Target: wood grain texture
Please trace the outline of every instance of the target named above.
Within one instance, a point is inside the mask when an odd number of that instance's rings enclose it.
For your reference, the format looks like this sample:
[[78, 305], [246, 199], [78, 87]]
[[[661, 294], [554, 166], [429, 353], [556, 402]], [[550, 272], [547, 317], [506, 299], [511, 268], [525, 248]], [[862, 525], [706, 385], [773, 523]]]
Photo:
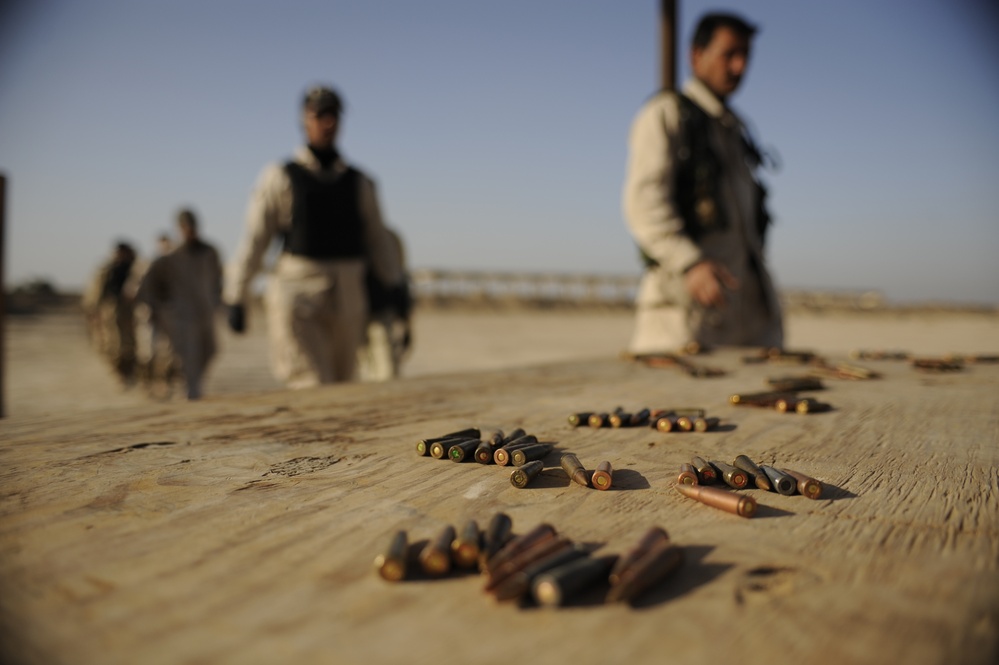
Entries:
[[[875, 663], [995, 663], [999, 651], [999, 366], [976, 366], [954, 374], [924, 375], [899, 362], [867, 362], [885, 375], [874, 382], [827, 381], [821, 397], [834, 411], [804, 416], [726, 404], [729, 393], [763, 389], [766, 377], [793, 373], [793, 368], [741, 364], [737, 352], [724, 350], [705, 360], [731, 373], [710, 380], [615, 360], [405, 380], [386, 385], [353, 385], [94, 412], [68, 417], [13, 419], [0, 424], [0, 639], [5, 663], [389, 663], [408, 662], [507, 663], [515, 648], [535, 662], [663, 662], [668, 659]], [[586, 603], [554, 612], [495, 603], [477, 575], [388, 584], [373, 573], [372, 561], [396, 528], [408, 530], [411, 540], [431, 538], [445, 525], [487, 519], [498, 509], [512, 515], [516, 533], [548, 521], [568, 538], [600, 547], [598, 553], [624, 551], [652, 525], [664, 526], [688, 554], [680, 573], [629, 607]], [[695, 454], [728, 462], [738, 454], [810, 474], [828, 485], [821, 501], [748, 490], [761, 504], [757, 518], [741, 519], [688, 500], [670, 489], [680, 464]], [[525, 430], [557, 445], [537, 483], [521, 491], [509, 485], [510, 469], [416, 457], [415, 441], [471, 425]], [[565, 416], [581, 410], [702, 405], [727, 426], [708, 433], [660, 434], [647, 428], [569, 429]], [[615, 466], [614, 489], [601, 493], [572, 484], [557, 465], [559, 451], [574, 451], [589, 470], [605, 458]]]

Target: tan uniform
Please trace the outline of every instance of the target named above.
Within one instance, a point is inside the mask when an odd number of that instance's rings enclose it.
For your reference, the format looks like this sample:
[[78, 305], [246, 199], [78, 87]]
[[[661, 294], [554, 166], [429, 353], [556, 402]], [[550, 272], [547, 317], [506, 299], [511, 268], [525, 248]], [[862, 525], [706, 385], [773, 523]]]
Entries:
[[133, 262], [126, 280], [120, 291], [116, 292], [108, 287], [115, 262], [109, 261], [101, 266], [95, 273], [83, 294], [82, 305], [88, 326], [88, 331], [92, 345], [104, 357], [123, 384], [129, 385], [134, 381], [137, 363], [136, 324], [133, 298], [137, 283], [137, 262]]
[[[717, 122], [710, 122], [710, 145], [723, 164], [718, 191], [729, 224], [724, 230], [708, 233], [695, 242], [685, 231], [675, 196], [679, 112], [676, 94], [660, 94], [650, 100], [638, 113], [630, 130], [628, 167], [623, 195], [624, 213], [629, 229], [642, 250], [659, 265], [648, 269], [639, 285], [635, 334], [630, 345], [632, 353], [672, 352], [693, 341], [707, 346], [724, 345], [782, 346], [783, 340], [780, 304], [765, 264], [761, 237], [756, 226], [757, 190], [742, 138], [742, 123], [697, 79], [687, 82], [683, 92]], [[685, 271], [703, 259], [712, 259], [726, 266], [740, 284], [738, 289], [724, 293], [727, 303], [724, 308], [705, 308], [693, 300], [684, 286]]]
[[217, 349], [215, 333], [215, 316], [220, 304], [222, 284], [222, 268], [217, 251], [209, 244], [199, 241], [193, 244], [183, 244], [152, 263], [144, 278], [139, 290], [139, 298], [148, 303], [157, 323], [166, 334], [184, 377], [189, 398], [196, 399], [201, 396], [204, 374]]
[[[273, 374], [292, 389], [356, 378], [357, 351], [363, 340], [367, 317], [365, 274], [368, 262], [384, 284], [398, 284], [402, 278], [400, 264], [382, 220], [373, 182], [362, 174], [358, 181], [358, 207], [362, 219], [366, 259], [317, 259], [281, 252], [270, 274], [265, 294]], [[244, 235], [231, 263], [226, 278], [225, 302], [248, 306], [252, 280], [261, 269], [264, 257], [274, 238], [291, 227], [293, 195], [291, 182], [282, 164], [271, 164], [260, 176], [249, 204]], [[303, 147], [296, 152], [295, 161], [313, 172], [320, 172], [320, 166], [309, 150]], [[331, 178], [341, 177], [347, 170], [347, 165], [339, 158], [333, 165]]]

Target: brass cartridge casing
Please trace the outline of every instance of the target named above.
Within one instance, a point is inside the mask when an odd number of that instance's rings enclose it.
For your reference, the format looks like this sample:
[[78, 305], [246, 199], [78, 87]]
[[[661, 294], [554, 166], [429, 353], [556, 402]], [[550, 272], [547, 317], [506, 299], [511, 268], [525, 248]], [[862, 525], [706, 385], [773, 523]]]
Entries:
[[795, 407], [795, 411], [799, 414], [818, 413], [831, 410], [831, 406], [827, 403], [819, 402], [812, 399], [803, 399], [798, 401]]
[[449, 524], [441, 531], [437, 537], [426, 545], [419, 555], [419, 561], [423, 570], [427, 575], [437, 577], [445, 575], [451, 570], [451, 547], [455, 537], [455, 528]]
[[700, 432], [712, 431], [716, 429], [720, 423], [720, 419], [716, 417], [698, 417], [700, 418], [695, 418], [693, 422], [695, 431]]
[[763, 471], [772, 485], [774, 491], [782, 495], [789, 496], [795, 494], [797, 490], [797, 484], [795, 479], [782, 471], [767, 465], [760, 465], [761, 470]]
[[569, 547], [559, 549], [536, 560], [523, 568], [509, 575], [492, 590], [497, 600], [509, 600], [522, 597], [529, 592], [531, 583], [540, 574], [586, 556], [587, 552], [586, 548], [580, 545], [573, 545]]
[[517, 450], [537, 443], [536, 437], [532, 435], [527, 435], [515, 441], [495, 450], [493, 454], [493, 460], [495, 464], [502, 466], [510, 465], [512, 453]]
[[458, 567], [467, 569], [474, 568], [478, 561], [481, 551], [481, 533], [476, 520], [468, 520], [452, 543], [451, 550], [453, 563]]
[[616, 584], [623, 572], [650, 551], [657, 547], [670, 542], [670, 538], [666, 530], [657, 526], [653, 526], [646, 531], [635, 545], [618, 558], [609, 573], [609, 580], [611, 584]]
[[695, 485], [699, 484], [699, 479], [697, 471], [694, 466], [688, 463], [682, 463], [680, 466], [680, 472], [677, 479], [677, 483], [682, 484]]
[[696, 470], [699, 478], [699, 484], [709, 485], [718, 482], [718, 474], [714, 467], [700, 457], [696, 456], [691, 459], [692, 464]]
[[588, 425], [589, 419], [593, 412], [578, 412], [580, 413], [575, 413], [568, 416], [568, 422], [571, 427], [578, 427]]
[[521, 552], [500, 566], [491, 571], [488, 575], [485, 590], [489, 591], [494, 589], [501, 584], [512, 575], [523, 570], [530, 565], [559, 552], [572, 548], [573, 544], [570, 540], [560, 537], [556, 537], [536, 544]]
[[601, 461], [598, 465], [591, 478], [592, 485], [595, 489], [602, 490], [607, 490], [611, 488], [613, 483], [613, 469], [610, 461]]
[[585, 487], [589, 487], [589, 481], [585, 469], [575, 454], [571, 453], [564, 453], [560, 459], [560, 465], [570, 480]]
[[518, 466], [522, 466], [528, 462], [536, 460], [540, 460], [547, 456], [553, 449], [553, 445], [545, 443], [535, 443], [515, 450], [511, 453], [510, 458], [513, 465]]
[[558, 536], [555, 528], [548, 523], [541, 523], [523, 535], [512, 538], [492, 556], [488, 560], [485, 571], [490, 573], [520, 553], [532, 547], [539, 542], [553, 539]]
[[613, 582], [606, 599], [607, 602], [626, 602], [635, 599], [642, 593], [669, 576], [683, 563], [683, 549], [671, 543], [665, 543], [655, 547], [622, 572], [616, 583]]
[[524, 488], [534, 480], [542, 471], [544, 466], [542, 460], [533, 460], [515, 469], [512, 473], [510, 479], [512, 486], [519, 488]]
[[469, 439], [464, 441], [460, 441], [450, 446], [448, 450], [448, 456], [452, 461], [457, 462], [469, 461], [473, 460], [476, 449], [483, 443], [477, 439]]
[[539, 605], [550, 607], [563, 605], [581, 592], [605, 580], [607, 574], [617, 557], [612, 555], [594, 558], [584, 557], [558, 567], [540, 575], [532, 582], [532, 595]]
[[629, 423], [633, 414], [622, 412], [616, 412], [608, 416], [608, 424], [614, 428], [619, 428]]
[[676, 425], [677, 429], [684, 432], [688, 432], [693, 431], [694, 427], [694, 422], [692, 418], [685, 415], [681, 415], [676, 418]]
[[823, 488], [821, 482], [811, 477], [799, 472], [784, 468], [780, 470], [793, 478], [796, 482], [798, 492], [807, 498], [815, 500], [820, 498], [822, 493]]
[[734, 459], [732, 465], [744, 471], [750, 478], [757, 488], [767, 491], [772, 491], [772, 485], [760, 467], [753, 462], [747, 455], [739, 455]]
[[475, 461], [484, 464], [489, 464], [493, 463], [494, 448], [487, 442], [483, 442], [474, 450], [474, 457]]
[[712, 487], [692, 485], [675, 485], [674, 488], [683, 495], [715, 508], [743, 517], [750, 518], [756, 513], [757, 502], [751, 496], [738, 494]]
[[379, 575], [387, 581], [400, 581], [406, 577], [407, 569], [407, 533], [401, 530], [394, 533], [386, 550], [375, 558], [375, 568]]
[[479, 560], [479, 570], [485, 570], [488, 562], [497, 552], [512, 539], [512, 519], [505, 513], [497, 512], [490, 519], [483, 537], [482, 551]]
[[463, 438], [451, 438], [435, 441], [430, 446], [430, 456], [436, 459], [445, 459], [449, 457], [449, 453], [451, 446], [462, 442], [469, 441], [479, 443], [479, 439], [465, 437]]
[[677, 429], [677, 422], [678, 416], [674, 415], [664, 415], [656, 419], [656, 429], [661, 432], [667, 433]]
[[748, 484], [748, 476], [744, 471], [724, 462], [711, 460], [711, 465], [715, 467], [722, 479], [724, 483], [735, 489], [744, 489]]

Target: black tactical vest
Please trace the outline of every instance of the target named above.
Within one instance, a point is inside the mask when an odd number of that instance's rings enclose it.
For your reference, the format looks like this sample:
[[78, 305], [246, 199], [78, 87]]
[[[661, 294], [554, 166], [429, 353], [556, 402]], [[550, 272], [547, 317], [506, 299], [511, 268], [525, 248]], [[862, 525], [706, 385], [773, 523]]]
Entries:
[[362, 258], [365, 254], [362, 219], [359, 207], [359, 185], [360, 173], [350, 168], [338, 178], [332, 180], [320, 177], [314, 172], [295, 162], [289, 162], [283, 167], [290, 180], [293, 200], [291, 226], [283, 235], [283, 251], [293, 254], [318, 259], [335, 259]]

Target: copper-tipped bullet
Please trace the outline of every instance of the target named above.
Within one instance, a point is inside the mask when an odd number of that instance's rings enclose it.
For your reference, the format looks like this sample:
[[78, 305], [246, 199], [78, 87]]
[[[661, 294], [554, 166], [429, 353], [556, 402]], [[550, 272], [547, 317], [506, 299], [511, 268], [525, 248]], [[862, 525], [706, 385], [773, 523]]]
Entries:
[[678, 546], [668, 543], [659, 545], [652, 549], [622, 573], [616, 584], [612, 583], [606, 599], [607, 602], [626, 602], [634, 599], [644, 592], [670, 575], [679, 567], [683, 560], [683, 550]]
[[532, 581], [541, 574], [558, 567], [586, 556], [587, 550], [583, 545], [573, 545], [569, 547], [558, 549], [551, 553], [536, 560], [525, 567], [509, 575], [493, 589], [494, 596], [499, 600], [509, 600], [522, 597], [529, 592]]
[[495, 589], [512, 575], [523, 570], [530, 565], [552, 555], [573, 547], [573, 543], [565, 538], [558, 537], [539, 543], [523, 551], [499, 567], [490, 572], [484, 590], [489, 591]]
[[609, 581], [613, 584], [617, 583], [622, 573], [654, 548], [670, 541], [667, 531], [661, 527], [653, 526], [644, 533], [637, 543], [616, 561], [609, 574]]
[[701, 417], [693, 419], [694, 431], [701, 432], [716, 430], [720, 422], [720, 419], [716, 417]]
[[772, 491], [772, 485], [761, 468], [757, 465], [746, 455], [739, 455], [732, 461], [734, 466], [744, 471], [758, 488], [767, 491]]
[[519, 488], [524, 488], [532, 482], [540, 473], [543, 469], [544, 465], [541, 460], [533, 460], [515, 469], [510, 476], [510, 481], [513, 486]]
[[405, 578], [407, 570], [407, 533], [401, 530], [394, 533], [387, 549], [375, 558], [375, 569], [381, 577], [388, 581], [399, 581]]
[[451, 445], [448, 449], [448, 456], [452, 461], [457, 462], [469, 461], [473, 460], [476, 449], [483, 443], [477, 439], [469, 439], [464, 441], [459, 441]]
[[585, 487], [589, 487], [589, 481], [584, 467], [575, 454], [571, 453], [564, 453], [560, 459], [560, 466], [571, 480]]
[[558, 567], [538, 576], [532, 584], [532, 594], [539, 605], [550, 607], [562, 605], [582, 591], [606, 579], [606, 575], [617, 557], [612, 555], [595, 558], [584, 557]]
[[758, 504], [751, 496], [738, 494], [712, 487], [695, 485], [686, 485], [678, 484], [673, 487], [683, 495], [705, 504], [733, 514], [748, 518], [754, 515]]
[[579, 413], [575, 413], [568, 416], [568, 422], [571, 427], [578, 427], [588, 425], [589, 419], [593, 412], [581, 412]]
[[601, 461], [598, 465], [591, 477], [592, 486], [596, 489], [601, 490], [606, 490], [610, 489], [613, 483], [613, 467], [609, 461]]
[[795, 479], [782, 471], [771, 466], [765, 465], [760, 465], [761, 470], [763, 471], [772, 485], [774, 491], [782, 495], [789, 496], [795, 494], [797, 490], [797, 484]]
[[479, 560], [479, 570], [485, 570], [490, 559], [512, 539], [512, 520], [506, 513], [498, 512], [491, 517], [484, 535], [482, 549]]
[[541, 523], [523, 535], [512, 538], [487, 560], [486, 571], [490, 573], [522, 552], [536, 545], [537, 543], [555, 538], [557, 533], [554, 527], [546, 523]]
[[680, 466], [680, 472], [677, 479], [677, 483], [682, 484], [695, 485], [699, 484], [699, 479], [697, 471], [694, 466], [688, 463], [682, 463]]
[[455, 528], [449, 524], [441, 531], [437, 537], [426, 545], [419, 555], [419, 561], [424, 572], [428, 575], [437, 577], [445, 575], [451, 570], [451, 546], [455, 536]]
[[518, 448], [514, 450], [510, 453], [510, 459], [513, 465], [518, 466], [522, 466], [529, 462], [536, 460], [540, 460], [547, 456], [553, 449], [553, 445], [545, 443], [536, 443], [530, 445]]
[[476, 520], [467, 520], [461, 531], [452, 543], [451, 548], [453, 563], [459, 567], [468, 569], [476, 566], [481, 552], [481, 533]]
[[705, 460], [699, 456], [695, 456], [690, 460], [696, 471], [699, 478], [699, 484], [709, 485], [717, 482], [718, 478], [717, 471]]
[[711, 465], [715, 467], [722, 479], [724, 483], [735, 489], [744, 489], [748, 484], [748, 477], [746, 473], [740, 469], [724, 462], [711, 460]]
[[799, 472], [784, 468], [781, 468], [782, 471], [793, 478], [796, 482], [798, 492], [807, 498], [815, 500], [820, 498], [822, 493], [823, 488], [821, 482], [811, 477]]

